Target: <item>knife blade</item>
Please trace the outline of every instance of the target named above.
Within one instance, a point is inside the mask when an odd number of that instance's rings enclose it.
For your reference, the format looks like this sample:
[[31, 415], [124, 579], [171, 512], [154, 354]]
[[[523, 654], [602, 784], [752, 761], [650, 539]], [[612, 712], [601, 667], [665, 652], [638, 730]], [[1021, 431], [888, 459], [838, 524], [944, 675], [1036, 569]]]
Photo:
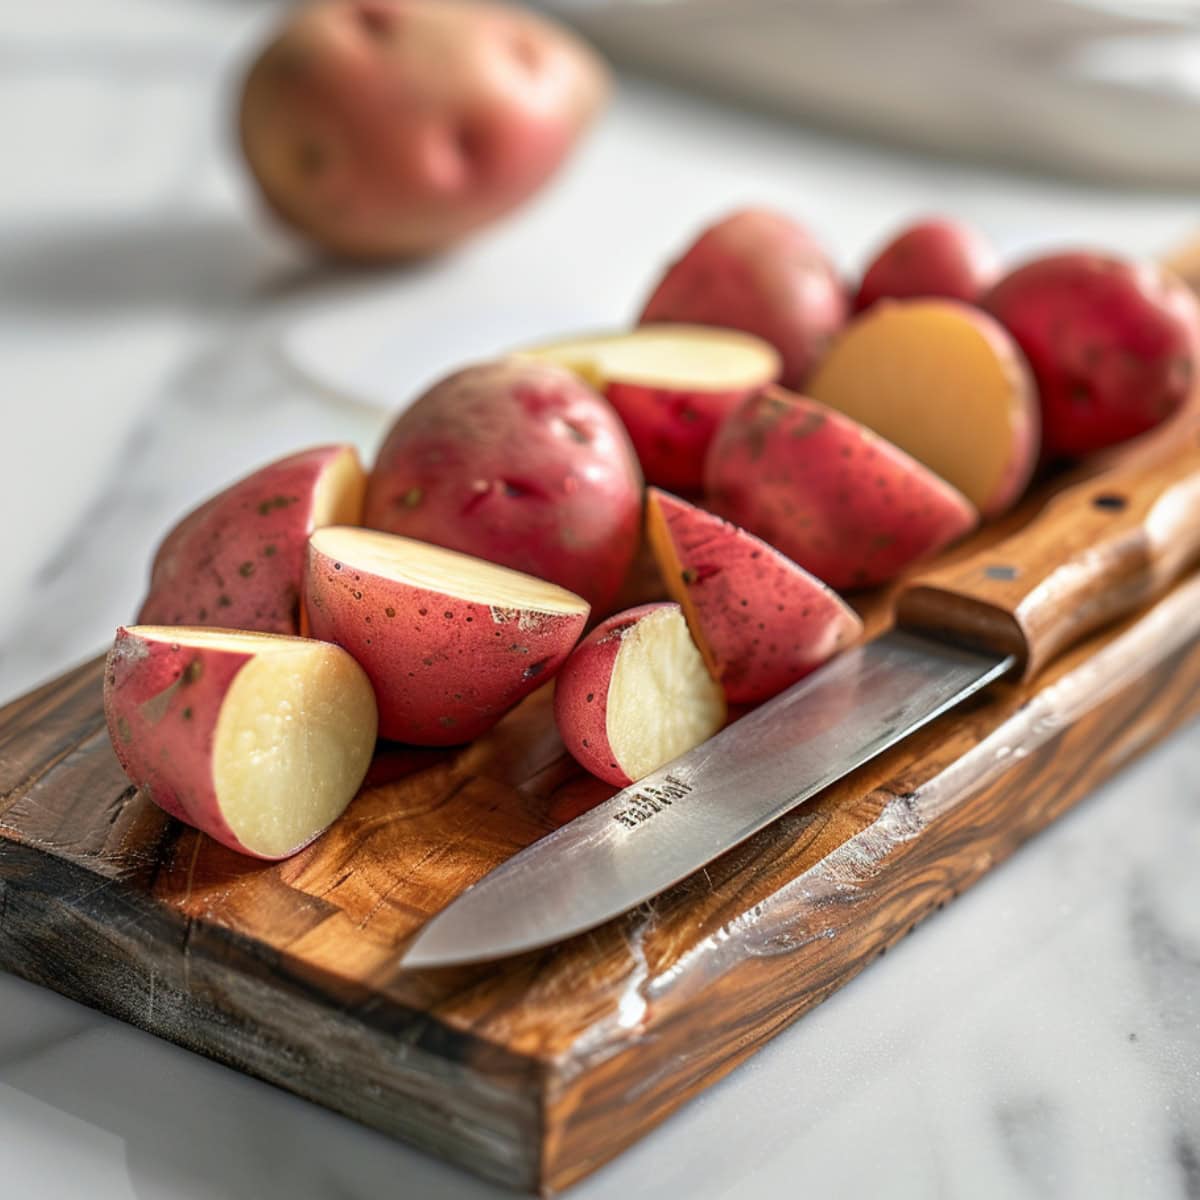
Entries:
[[897, 628], [837, 658], [692, 750], [528, 847], [478, 881], [423, 927], [400, 960], [405, 969], [422, 969], [505, 958], [564, 940], [639, 906], [748, 838], [788, 811], [1005, 675], [1027, 680], [1064, 649], [1165, 591], [1200, 559], [1200, 420], [1162, 431], [1105, 473], [1062, 492], [1025, 528], [1009, 539], [909, 582], [896, 601]]

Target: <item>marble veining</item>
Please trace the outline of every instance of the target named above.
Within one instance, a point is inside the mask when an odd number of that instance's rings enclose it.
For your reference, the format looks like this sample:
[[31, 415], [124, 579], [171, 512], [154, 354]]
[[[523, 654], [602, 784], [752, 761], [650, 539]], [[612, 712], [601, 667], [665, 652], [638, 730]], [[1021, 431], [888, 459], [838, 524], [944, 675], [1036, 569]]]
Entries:
[[[1195, 197], [1091, 188], [862, 147], [627, 80], [611, 114], [565, 176], [523, 214], [437, 267], [391, 272], [337, 270], [314, 261], [255, 216], [230, 150], [224, 85], [279, 4], [200, 0], [58, 0], [53, 4], [0, 6], [0, 393], [5, 469], [0, 476], [0, 699], [9, 698], [95, 652], [136, 606], [154, 544], [173, 518], [212, 489], [263, 459], [305, 443], [349, 439], [369, 453], [388, 418], [364, 400], [410, 395], [433, 374], [494, 346], [528, 316], [528, 336], [628, 319], [660, 264], [711, 214], [747, 201], [777, 204], [808, 217], [849, 265], [903, 215], [942, 207], [977, 220], [1013, 251], [1052, 241], [1160, 250], [1188, 233], [1199, 209]], [[731, 1075], [575, 1192], [580, 1200], [824, 1196], [1194, 1200], [1200, 1193], [1200, 734], [1194, 724], [1114, 780]], [[336, 1116], [16, 980], [0, 976], [0, 1195], [69, 1200], [353, 1200], [378, 1195], [474, 1200], [504, 1193]], [[326, 377], [318, 385], [289, 366], [281, 347], [292, 330], [325, 328]], [[362, 315], [357, 339], [338, 320], [348, 310]], [[638, 1021], [634, 1000], [617, 1021]]]

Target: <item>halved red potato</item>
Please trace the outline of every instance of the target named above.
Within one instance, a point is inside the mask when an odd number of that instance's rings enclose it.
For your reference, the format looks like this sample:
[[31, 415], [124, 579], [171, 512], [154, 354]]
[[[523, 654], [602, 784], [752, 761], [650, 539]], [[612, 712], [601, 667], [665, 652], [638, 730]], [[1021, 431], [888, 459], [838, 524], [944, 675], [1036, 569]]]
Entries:
[[694, 638], [714, 678], [720, 682], [730, 703], [757, 703], [785, 689], [860, 637], [864, 626], [856, 613], [822, 582], [763, 541], [727, 521], [653, 487], [647, 493], [647, 531], [666, 589], [682, 608]]
[[168, 534], [155, 554], [149, 590], [137, 618], [143, 624], [216, 626], [289, 634], [300, 632], [300, 586], [308, 535], [325, 524], [354, 524], [360, 522], [367, 479], [352, 445], [326, 445], [303, 451], [264, 466], [219, 493], [182, 519]]
[[368, 677], [348, 653], [328, 643], [274, 634], [195, 627], [137, 626], [119, 628], [105, 668], [104, 707], [113, 746], [126, 774], [161, 808], [237, 852], [265, 859], [281, 859], [297, 852], [326, 830], [353, 799], [368, 769], [376, 741], [377, 707]]
[[568, 659], [555, 685], [555, 718], [566, 748], [586, 770], [610, 783], [625, 787], [709, 738], [723, 726], [726, 713], [723, 691], [709, 674], [679, 605], [667, 602], [644, 605], [613, 616], [599, 625]]
[[831, 587], [841, 589], [871, 586], [889, 580], [914, 563], [934, 554], [975, 527], [979, 515], [966, 497], [894, 445], [844, 415], [807, 398], [773, 387], [751, 398], [722, 426], [711, 446], [706, 465], [706, 490], [714, 511], [759, 536]]
[[516, 703], [555, 674], [583, 632], [589, 612], [588, 602], [561, 587], [486, 561], [409, 538], [355, 528], [331, 527], [316, 531], [311, 538], [305, 582], [305, 606], [314, 635], [344, 646], [365, 669], [378, 697], [381, 737], [417, 745], [452, 745], [469, 741], [492, 727]]
[[816, 372], [809, 389], [813, 398], [867, 426], [902, 449], [963, 492], [987, 518], [1001, 514], [1019, 500], [1032, 476], [1040, 451], [1040, 422], [1037, 395], [1025, 358], [1003, 326], [982, 311], [954, 300], [882, 301], [854, 320], [840, 335]]
[[706, 326], [666, 324], [647, 325], [629, 332], [573, 338], [524, 351], [521, 355], [552, 361], [577, 373], [608, 399], [626, 426], [648, 482], [686, 491], [702, 487], [704, 455], [718, 426], [749, 394], [779, 379], [781, 360], [777, 350], [762, 339], [739, 331]]

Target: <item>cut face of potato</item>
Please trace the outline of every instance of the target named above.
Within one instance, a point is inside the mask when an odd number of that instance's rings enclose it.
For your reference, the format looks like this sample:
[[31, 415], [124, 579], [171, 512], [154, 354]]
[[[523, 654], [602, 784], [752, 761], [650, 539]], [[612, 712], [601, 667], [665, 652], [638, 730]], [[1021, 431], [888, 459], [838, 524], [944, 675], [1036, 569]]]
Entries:
[[851, 417], [902, 449], [962, 492], [988, 517], [1002, 513], [1019, 499], [1032, 475], [1039, 454], [1039, 422], [1036, 395], [1023, 356], [1003, 327], [984, 313], [954, 300], [881, 301], [846, 328], [818, 369], [808, 390], [813, 398]]
[[312, 534], [305, 585], [305, 606], [314, 635], [342, 645], [367, 671], [379, 699], [381, 736], [418, 745], [455, 745], [485, 732], [522, 698], [554, 675], [583, 631], [590, 609], [585, 600], [561, 587], [481, 559], [408, 538], [362, 529], [329, 526]]
[[575, 338], [527, 351], [524, 356], [553, 362], [569, 369], [603, 393], [625, 424], [647, 480], [676, 490], [695, 491], [702, 487], [704, 457], [719, 424], [750, 394], [776, 381], [782, 369], [780, 354], [769, 343], [745, 332], [708, 326], [664, 323], [645, 326], [626, 333]]
[[343, 810], [361, 782], [375, 743], [376, 713], [374, 699], [360, 669], [348, 655], [330, 653], [335, 648], [311, 642], [305, 647], [259, 650], [234, 679], [218, 720], [214, 748], [214, 780], [223, 815], [240, 842], [253, 852], [274, 858], [310, 841], [313, 831], [326, 828]]
[[622, 641], [612, 672], [608, 695], [608, 737], [615, 758], [629, 779], [636, 780], [704, 741], [721, 727], [726, 713], [720, 689], [715, 688], [681, 613], [672, 606], [663, 606], [636, 624]]
[[314, 532], [312, 546], [324, 555], [418, 589], [433, 590], [452, 597], [477, 603], [484, 597], [487, 604], [496, 608], [549, 613], [586, 613], [589, 607], [580, 597], [556, 585], [482, 559], [419, 541], [379, 532], [348, 527], [331, 527]]
[[361, 519], [367, 482], [365, 473], [354, 450], [344, 446], [338, 453], [330, 457], [324, 470], [318, 477], [313, 493], [311, 527], [315, 529], [328, 525], [353, 525]]
[[327, 828], [346, 808], [364, 778], [375, 745], [377, 714], [373, 692], [364, 672], [344, 650], [326, 643], [288, 636], [205, 628], [137, 626], [119, 630], [106, 673], [105, 706], [115, 749], [128, 775], [169, 813], [197, 827], [233, 849], [261, 858], [278, 859], [296, 852]]
[[539, 347], [524, 353], [564, 365], [601, 389], [611, 380], [679, 391], [703, 391], [720, 392], [765, 386], [778, 377], [781, 362], [777, 351], [762, 339], [734, 330], [697, 325], [664, 323], [640, 328], [624, 333], [578, 337]]
[[579, 763], [597, 777], [619, 786], [627, 785], [704, 741], [722, 726], [726, 712], [723, 692], [709, 675], [678, 604], [657, 602], [617, 614], [600, 624], [569, 658], [555, 686], [555, 718], [565, 745]]

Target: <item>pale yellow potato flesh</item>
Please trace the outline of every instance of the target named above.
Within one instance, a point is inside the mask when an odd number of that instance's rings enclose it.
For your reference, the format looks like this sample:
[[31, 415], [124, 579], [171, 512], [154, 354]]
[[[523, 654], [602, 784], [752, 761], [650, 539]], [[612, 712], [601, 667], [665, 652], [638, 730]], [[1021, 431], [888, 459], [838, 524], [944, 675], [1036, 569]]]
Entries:
[[562, 365], [601, 388], [610, 381], [675, 390], [723, 392], [762, 386], [778, 378], [781, 358], [772, 346], [757, 337], [737, 331], [697, 325], [650, 324], [625, 333], [575, 338], [524, 351], [522, 355]]
[[367, 477], [354, 451], [348, 448], [333, 459], [322, 473], [314, 492], [312, 510], [312, 527], [317, 528], [329, 525], [353, 525], [361, 521], [367, 481]]
[[1019, 358], [988, 335], [984, 317], [953, 303], [940, 302], [883, 304], [865, 314], [836, 341], [808, 387], [809, 395], [864, 425], [901, 448], [958, 489], [987, 514], [1015, 497], [1032, 469], [1036, 452], [1031, 386]]
[[312, 641], [293, 647], [261, 651], [237, 673], [221, 708], [214, 739], [213, 778], [223, 816], [241, 843], [255, 853], [275, 858], [295, 850], [336, 820], [352, 800], [370, 762], [376, 739], [377, 714], [373, 690], [363, 671], [350, 656], [324, 643]]
[[314, 549], [333, 560], [379, 576], [469, 602], [518, 611], [573, 615], [589, 611], [587, 601], [566, 589], [500, 565], [414, 539], [363, 529], [332, 526], [316, 530], [309, 541]]
[[353, 798], [370, 763], [376, 740], [377, 718], [375, 696], [365, 673], [347, 653], [328, 643], [286, 635], [207, 628], [136, 626], [129, 631], [149, 640], [253, 656], [239, 669], [221, 703], [213, 739], [212, 766], [213, 783], [221, 814], [243, 846], [257, 854], [277, 858], [298, 848], [337, 819]]
[[606, 728], [611, 750], [620, 768], [635, 781], [702, 742], [720, 729], [727, 713], [722, 688], [711, 678], [680, 610], [669, 606], [643, 617], [623, 640], [611, 675], [606, 706]]

